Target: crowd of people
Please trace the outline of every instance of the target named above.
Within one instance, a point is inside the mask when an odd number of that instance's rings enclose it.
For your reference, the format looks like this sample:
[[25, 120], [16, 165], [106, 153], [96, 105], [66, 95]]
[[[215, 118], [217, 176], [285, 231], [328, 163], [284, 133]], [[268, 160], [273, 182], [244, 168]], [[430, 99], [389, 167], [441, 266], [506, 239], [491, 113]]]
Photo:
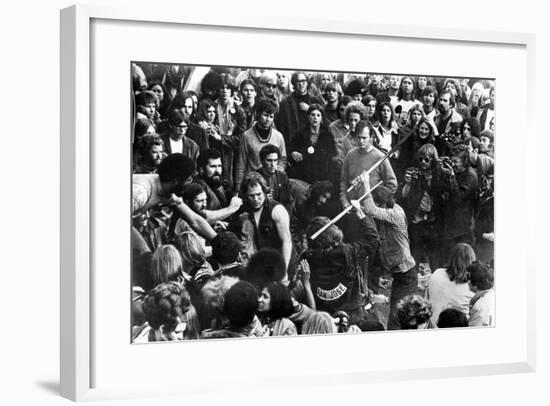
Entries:
[[493, 204], [495, 125], [495, 82], [483, 79], [315, 72], [141, 63], [132, 63], [134, 127], [132, 135], [132, 342], [241, 337], [252, 337], [494, 325]]

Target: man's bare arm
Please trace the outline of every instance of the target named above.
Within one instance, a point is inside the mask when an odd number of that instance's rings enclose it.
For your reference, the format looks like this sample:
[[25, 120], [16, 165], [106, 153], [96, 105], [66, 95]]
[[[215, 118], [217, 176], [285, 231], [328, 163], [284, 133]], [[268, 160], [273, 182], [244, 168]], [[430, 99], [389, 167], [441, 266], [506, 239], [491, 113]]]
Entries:
[[[272, 218], [275, 224], [280, 238], [282, 242], [282, 254], [286, 264], [287, 270], [290, 262], [292, 250], [292, 241], [291, 237], [288, 212], [286, 210], [283, 205], [278, 205], [273, 208], [272, 214]], [[283, 281], [287, 281], [288, 277], [286, 273]]]

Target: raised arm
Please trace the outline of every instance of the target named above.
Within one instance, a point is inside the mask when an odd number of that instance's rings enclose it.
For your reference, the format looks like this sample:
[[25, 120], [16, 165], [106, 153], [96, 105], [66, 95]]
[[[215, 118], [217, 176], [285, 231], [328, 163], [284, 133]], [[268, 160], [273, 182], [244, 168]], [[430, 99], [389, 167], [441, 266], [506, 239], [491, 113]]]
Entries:
[[193, 211], [179, 198], [174, 195], [173, 194], [172, 199], [173, 203], [172, 208], [179, 213], [184, 220], [188, 222], [192, 229], [205, 239], [210, 240], [216, 236], [216, 233], [213, 229], [209, 224], [208, 221]]
[[235, 213], [239, 210], [242, 204], [242, 199], [235, 195], [231, 200], [231, 201], [228, 207], [222, 208], [218, 210], [204, 210], [205, 215], [206, 213], [206, 218], [209, 224], [214, 224], [215, 222], [223, 220], [229, 217]]

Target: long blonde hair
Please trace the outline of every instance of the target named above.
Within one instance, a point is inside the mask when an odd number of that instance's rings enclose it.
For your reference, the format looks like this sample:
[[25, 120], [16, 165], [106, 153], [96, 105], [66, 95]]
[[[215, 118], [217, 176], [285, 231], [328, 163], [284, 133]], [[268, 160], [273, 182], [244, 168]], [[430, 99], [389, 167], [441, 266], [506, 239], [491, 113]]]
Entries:
[[[206, 253], [203, 244], [198, 236], [193, 231], [186, 231], [178, 235], [177, 235], [175, 243], [181, 255], [182, 262], [185, 267], [195, 268], [203, 265], [206, 260]], [[191, 268], [186, 271], [191, 271]]]
[[165, 283], [176, 280], [182, 274], [183, 266], [180, 253], [178, 251], [173, 245], [168, 244], [158, 246], [153, 255], [151, 267], [151, 276], [153, 283], [155, 286], [161, 283]]
[[320, 311], [317, 311], [310, 316], [304, 323], [302, 327], [302, 334], [331, 334], [337, 332], [335, 324], [333, 319], [329, 313]]

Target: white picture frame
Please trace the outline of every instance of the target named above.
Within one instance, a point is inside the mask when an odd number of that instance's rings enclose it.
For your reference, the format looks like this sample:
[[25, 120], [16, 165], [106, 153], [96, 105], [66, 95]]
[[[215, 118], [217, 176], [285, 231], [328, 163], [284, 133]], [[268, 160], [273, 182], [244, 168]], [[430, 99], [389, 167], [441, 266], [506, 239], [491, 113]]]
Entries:
[[[94, 125], [91, 118], [91, 71], [93, 48], [92, 34], [94, 21], [103, 20], [122, 23], [139, 22], [190, 25], [204, 27], [216, 27], [216, 31], [238, 27], [257, 30], [316, 33], [320, 35], [351, 35], [381, 38], [405, 38], [413, 41], [425, 39], [464, 44], [482, 43], [487, 45], [519, 47], [525, 50], [526, 81], [525, 96], [529, 104], [526, 108], [526, 130], [534, 137], [534, 89], [535, 39], [534, 34], [479, 31], [396, 25], [362, 24], [338, 21], [256, 18], [253, 23], [236, 21], [229, 24], [218, 16], [196, 16], [187, 14], [184, 9], [132, 8], [115, 8], [100, 6], [77, 5], [61, 10], [61, 288], [60, 308], [61, 312], [61, 395], [75, 401], [163, 394], [180, 394], [184, 386], [144, 387], [138, 388], [96, 385], [91, 371], [95, 362], [92, 335], [97, 322], [92, 315], [95, 285], [92, 275], [94, 260], [94, 246], [92, 236], [94, 231], [92, 199], [96, 188], [91, 156], [92, 144], [91, 129]], [[313, 385], [348, 383], [362, 383], [398, 379], [410, 379], [529, 372], [535, 370], [535, 284], [528, 284], [520, 296], [525, 308], [525, 323], [520, 326], [525, 335], [523, 357], [513, 362], [507, 361], [472, 365], [363, 371], [359, 370], [335, 374], [306, 374], [300, 384]], [[292, 377], [280, 377], [258, 376], [258, 385], [288, 384], [293, 386]], [[209, 385], [206, 379], [199, 379], [192, 390], [185, 386], [185, 393], [199, 393]], [[525, 264], [526, 277], [534, 280], [535, 269], [532, 261]], [[532, 226], [535, 213], [530, 213], [529, 218]], [[531, 203], [534, 196], [524, 198]]]

